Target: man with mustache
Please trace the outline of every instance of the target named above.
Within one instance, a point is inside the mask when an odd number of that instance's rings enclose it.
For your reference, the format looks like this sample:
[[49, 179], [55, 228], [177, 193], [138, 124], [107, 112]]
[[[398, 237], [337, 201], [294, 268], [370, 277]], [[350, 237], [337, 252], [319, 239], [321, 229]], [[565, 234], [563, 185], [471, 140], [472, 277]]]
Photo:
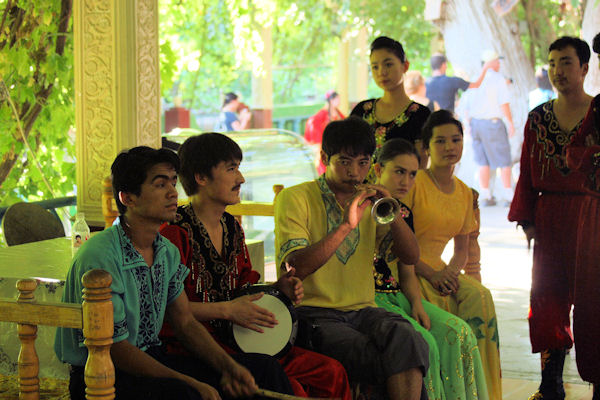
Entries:
[[570, 312], [573, 304], [575, 264], [577, 245], [577, 227], [582, 204], [585, 175], [568, 167], [566, 161], [566, 148], [579, 128], [593, 98], [584, 92], [583, 85], [588, 69], [590, 50], [586, 42], [574, 37], [561, 37], [550, 45], [548, 59], [550, 80], [558, 93], [558, 98], [539, 105], [529, 113], [525, 128], [520, 167], [521, 171], [508, 217], [523, 228], [528, 244], [534, 239], [534, 249], [529, 321], [532, 352], [541, 352], [542, 380], [538, 391], [530, 398], [535, 399], [563, 399], [565, 395], [562, 378], [566, 350], [572, 347], [573, 341], [570, 326]]
[[[276, 261], [279, 275], [283, 276], [292, 269], [304, 284], [304, 300], [297, 310], [300, 318], [310, 327], [310, 341], [315, 350], [339, 360], [345, 367], [351, 380], [362, 384], [379, 386], [392, 400], [428, 398], [423, 385], [423, 377], [428, 368], [428, 346], [420, 334], [401, 316], [376, 307], [373, 279], [373, 260], [376, 243], [376, 225], [370, 214], [371, 198], [375, 195], [390, 197], [389, 191], [380, 185], [361, 185], [370, 169], [372, 156], [376, 145], [374, 133], [367, 122], [359, 117], [353, 117], [328, 123], [323, 135], [321, 158], [326, 167], [325, 174], [315, 180], [284, 189], [279, 195], [275, 204]], [[406, 264], [415, 264], [419, 258], [418, 243], [399, 212], [390, 227], [394, 241], [394, 250], [399, 259]]]
[[[234, 298], [232, 294], [235, 290], [258, 282], [260, 276], [252, 268], [245, 243], [243, 229], [233, 216], [224, 211], [227, 206], [240, 202], [240, 189], [245, 180], [239, 169], [242, 158], [242, 150], [231, 138], [218, 133], [205, 133], [187, 139], [179, 150], [181, 165], [180, 179], [191, 203], [179, 207], [173, 222], [161, 228], [161, 233], [179, 247], [183, 263], [192, 271], [185, 281], [185, 289], [191, 301], [190, 310], [197, 320], [210, 322], [209, 328], [217, 340], [224, 340], [222, 332], [230, 322], [260, 332], [278, 323], [271, 312], [253, 303], [264, 295], [261, 293]], [[297, 395], [302, 396], [349, 399], [351, 395], [345, 370], [339, 362], [323, 355], [293, 346], [289, 353], [280, 360]], [[301, 302], [303, 295], [302, 283], [291, 270], [273, 285], [295, 303]], [[174, 352], [182, 347], [174, 339], [168, 327], [163, 330], [164, 339]]]
[[[175, 188], [180, 160], [169, 150], [141, 146], [124, 151], [117, 156], [111, 167], [113, 191], [120, 216], [114, 225], [91, 237], [75, 255], [67, 276], [62, 302], [82, 303], [82, 275], [93, 268], [105, 269], [112, 277], [111, 285], [114, 325], [113, 343], [109, 352], [115, 367], [115, 393], [117, 400], [144, 399], [220, 400], [222, 395], [248, 398], [257, 391], [259, 385], [275, 391], [292, 392], [290, 384], [280, 365], [268, 357], [261, 355], [245, 355], [234, 360], [212, 338], [205, 328], [191, 316], [183, 282], [189, 271], [181, 264], [177, 248], [159, 234], [159, 227], [163, 222], [174, 219], [177, 209], [177, 192]], [[81, 329], [57, 328], [55, 350], [59, 359], [70, 365], [70, 399], [85, 400], [84, 366], [88, 354]], [[164, 319], [169, 321], [181, 341], [185, 344], [191, 356], [170, 355], [165, 352], [158, 335]]]

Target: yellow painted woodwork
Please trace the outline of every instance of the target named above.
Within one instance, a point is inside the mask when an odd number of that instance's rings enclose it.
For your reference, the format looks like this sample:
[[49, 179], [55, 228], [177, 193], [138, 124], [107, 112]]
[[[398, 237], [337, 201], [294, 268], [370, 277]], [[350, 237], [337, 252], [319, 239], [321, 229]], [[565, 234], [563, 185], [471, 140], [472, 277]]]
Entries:
[[82, 328], [81, 311], [81, 306], [74, 304], [45, 302], [40, 304], [32, 303], [21, 303], [15, 300], [7, 299], [0, 299], [0, 313], [3, 321], [12, 322], [18, 322], [35, 325], [47, 325], [64, 327], [69, 328]]
[[110, 166], [116, 155], [124, 149], [142, 145], [158, 148], [161, 144], [159, 60], [158, 35], [158, 0], [74, 0], [73, 10], [75, 103], [76, 109], [77, 208], [85, 213], [88, 224], [92, 226], [104, 226], [101, 202], [102, 192], [102, 179], [110, 173]]

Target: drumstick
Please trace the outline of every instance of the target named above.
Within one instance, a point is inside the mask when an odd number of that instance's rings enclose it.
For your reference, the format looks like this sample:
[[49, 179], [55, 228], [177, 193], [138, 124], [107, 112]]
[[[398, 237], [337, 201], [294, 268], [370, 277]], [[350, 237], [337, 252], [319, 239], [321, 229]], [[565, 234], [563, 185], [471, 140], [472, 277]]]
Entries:
[[[259, 388], [256, 394], [260, 396], [267, 397], [274, 399], [281, 400], [323, 400], [320, 398], [315, 398], [295, 396], [272, 391], [265, 389]], [[330, 400], [342, 400], [339, 398], [333, 398]]]

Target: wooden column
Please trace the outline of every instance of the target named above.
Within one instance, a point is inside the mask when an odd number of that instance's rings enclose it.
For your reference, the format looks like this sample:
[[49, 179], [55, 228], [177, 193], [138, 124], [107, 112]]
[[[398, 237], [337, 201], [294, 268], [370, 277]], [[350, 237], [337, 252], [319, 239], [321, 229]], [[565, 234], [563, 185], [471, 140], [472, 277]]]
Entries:
[[367, 41], [367, 29], [364, 27], [358, 31], [357, 35], [352, 37], [349, 43], [350, 44], [347, 62], [349, 66], [349, 78], [347, 82], [348, 90], [348, 108], [349, 112], [360, 101], [367, 99], [368, 93], [369, 61], [369, 44]]
[[84, 211], [89, 225], [103, 227], [101, 201], [102, 179], [110, 174], [110, 166], [116, 155], [123, 149], [141, 145], [160, 147], [160, 101], [158, 46], [158, 0], [74, 0], [74, 32], [76, 117], [77, 205], [79, 210]]
[[272, 72], [272, 30], [271, 26], [266, 27], [264, 26], [258, 29], [263, 43], [263, 50], [261, 55], [262, 63], [262, 67], [260, 71], [253, 71], [252, 82], [252, 119], [251, 124], [252, 128], [272, 128], [273, 95]]
[[348, 95], [349, 91], [349, 76], [350, 68], [349, 64], [350, 60], [350, 39], [348, 33], [346, 32], [342, 34], [342, 36], [338, 48], [337, 73], [337, 80], [336, 91], [339, 93], [340, 103], [339, 110], [347, 116], [349, 112], [349, 99]]
[[[21, 342], [21, 346], [18, 358], [19, 386], [19, 400], [39, 400], [39, 361], [35, 346], [35, 341], [37, 337], [37, 325], [23, 324], [18, 323], [17, 327], [19, 339]], [[24, 279], [17, 282], [16, 286], [19, 292], [18, 303], [35, 303], [34, 292], [37, 287], [37, 281], [32, 279]]]

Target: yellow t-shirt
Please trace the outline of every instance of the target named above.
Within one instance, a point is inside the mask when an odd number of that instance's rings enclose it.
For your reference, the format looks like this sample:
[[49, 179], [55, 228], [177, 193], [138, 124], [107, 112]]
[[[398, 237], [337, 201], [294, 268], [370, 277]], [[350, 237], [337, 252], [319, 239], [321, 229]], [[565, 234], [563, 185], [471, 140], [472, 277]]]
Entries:
[[447, 194], [439, 190], [424, 170], [419, 170], [417, 174], [413, 188], [402, 201], [412, 210], [415, 234], [420, 248], [421, 260], [436, 270], [441, 270], [446, 266], [441, 257], [445, 247], [450, 240], [456, 236], [471, 233], [478, 227], [473, 210], [473, 197], [472, 190], [460, 180], [454, 176], [455, 189], [453, 193]]
[[[357, 310], [369, 306], [374, 306], [373, 257], [375, 249], [376, 225], [370, 214], [370, 208], [367, 207], [357, 229], [352, 232], [327, 262], [312, 274], [304, 279], [304, 298], [301, 305], [336, 309], [343, 311]], [[307, 182], [285, 189], [278, 195], [275, 204], [275, 244], [278, 269], [278, 277], [285, 272], [284, 263], [288, 255], [294, 251], [310, 246], [323, 238], [339, 224], [343, 210], [326, 184], [324, 178], [320, 177], [316, 181]]]

